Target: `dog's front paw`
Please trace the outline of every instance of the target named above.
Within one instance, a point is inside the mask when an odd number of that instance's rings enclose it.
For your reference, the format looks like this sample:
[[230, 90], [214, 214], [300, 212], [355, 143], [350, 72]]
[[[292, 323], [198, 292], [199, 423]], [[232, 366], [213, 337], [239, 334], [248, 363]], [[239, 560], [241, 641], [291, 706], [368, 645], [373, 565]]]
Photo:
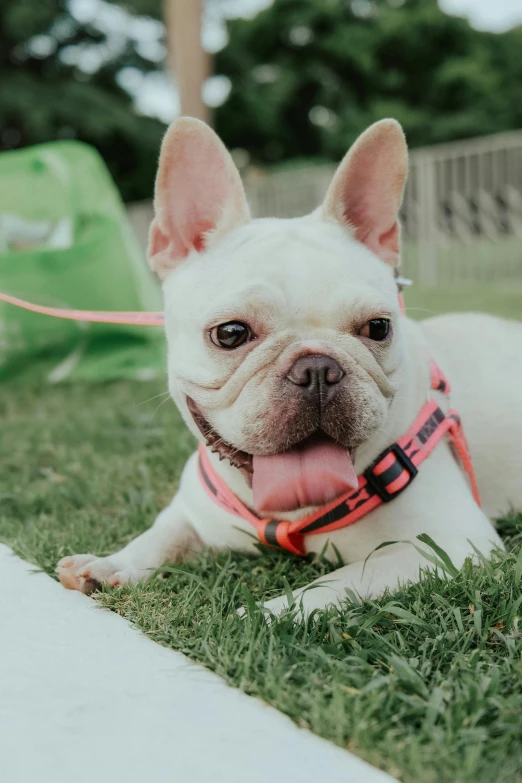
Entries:
[[129, 583], [134, 584], [146, 575], [144, 571], [139, 571], [134, 565], [121, 556], [115, 556], [99, 558], [89, 554], [69, 556], [62, 558], [57, 565], [56, 571], [62, 585], [68, 589], [75, 590], [88, 594], [100, 588], [103, 582], [113, 587]]

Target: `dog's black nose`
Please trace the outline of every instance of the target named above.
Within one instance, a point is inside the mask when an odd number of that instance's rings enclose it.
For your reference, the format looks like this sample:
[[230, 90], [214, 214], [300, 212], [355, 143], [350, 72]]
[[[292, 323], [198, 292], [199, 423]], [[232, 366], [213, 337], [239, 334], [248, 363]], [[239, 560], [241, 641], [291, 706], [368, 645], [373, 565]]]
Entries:
[[307, 355], [297, 359], [291, 367], [286, 377], [293, 384], [298, 387], [306, 398], [324, 405], [332, 399], [337, 390], [337, 386], [344, 376], [344, 372], [340, 366], [332, 357], [325, 355]]

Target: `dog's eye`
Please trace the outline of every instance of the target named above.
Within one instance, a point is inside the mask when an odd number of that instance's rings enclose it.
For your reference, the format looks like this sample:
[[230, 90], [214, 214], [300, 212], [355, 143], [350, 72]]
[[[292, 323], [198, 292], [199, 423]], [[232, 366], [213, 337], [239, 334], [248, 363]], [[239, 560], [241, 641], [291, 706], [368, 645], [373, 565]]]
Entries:
[[377, 318], [369, 321], [363, 328], [360, 333], [363, 336], [375, 341], [383, 341], [388, 336], [390, 329], [390, 320], [385, 318]]
[[216, 345], [222, 348], [229, 350], [237, 348], [254, 338], [249, 326], [241, 322], [229, 322], [213, 328], [210, 333], [211, 340]]

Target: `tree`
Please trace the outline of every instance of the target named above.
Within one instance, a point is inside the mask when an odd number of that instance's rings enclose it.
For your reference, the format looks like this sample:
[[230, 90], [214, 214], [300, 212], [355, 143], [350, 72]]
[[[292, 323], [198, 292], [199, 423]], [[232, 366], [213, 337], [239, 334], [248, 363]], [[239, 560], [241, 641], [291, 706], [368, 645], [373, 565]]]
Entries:
[[[129, 200], [150, 197], [160, 143], [164, 127], [160, 121], [137, 115], [133, 107], [130, 95], [118, 84], [117, 77], [124, 67], [135, 67], [142, 71], [157, 69], [159, 64], [141, 56], [134, 40], [123, 35], [115, 54], [103, 50], [107, 38], [93, 22], [81, 22], [71, 13], [70, 3], [65, 0], [3, 0], [0, 9], [0, 148], [5, 150], [57, 139], [74, 138], [94, 145], [104, 158], [125, 199]], [[90, 72], [71, 62], [71, 52], [92, 54], [96, 65], [96, 49], [100, 50], [99, 65]], [[148, 6], [155, 8], [160, 4], [150, 2]]]
[[255, 161], [267, 163], [295, 157], [339, 158], [353, 139], [370, 123], [385, 116], [395, 116], [405, 127], [410, 144], [417, 146], [473, 136], [522, 126], [522, 105], [519, 99], [522, 74], [522, 30], [499, 35], [475, 31], [465, 19], [443, 14], [435, 0], [310, 0], [275, 0], [274, 4], [252, 20], [232, 20], [229, 25], [229, 44], [216, 58], [216, 70], [232, 79], [231, 97], [216, 113], [217, 129], [229, 145], [247, 149]]
[[[435, 0], [278, 0], [253, 19], [233, 19], [228, 23], [229, 43], [215, 58], [215, 71], [231, 79], [230, 98], [215, 112], [216, 127], [228, 147], [246, 149], [254, 162], [265, 164], [300, 158], [339, 159], [359, 132], [382, 116], [394, 116], [404, 124], [410, 145], [417, 146], [522, 127], [522, 29], [499, 35], [475, 31], [466, 20], [444, 14]], [[150, 197], [164, 125], [161, 121], [136, 113], [125, 77], [163, 73], [165, 63], [162, 18], [164, 0], [91, 0], [122, 19], [115, 45], [95, 18], [79, 18], [77, 0], [2, 0], [0, 7], [0, 151], [60, 138], [76, 138], [94, 145], [103, 156], [126, 201]], [[153, 47], [145, 48], [132, 30], [153, 27]], [[206, 0], [223, 16], [229, 6], [220, 0]]]

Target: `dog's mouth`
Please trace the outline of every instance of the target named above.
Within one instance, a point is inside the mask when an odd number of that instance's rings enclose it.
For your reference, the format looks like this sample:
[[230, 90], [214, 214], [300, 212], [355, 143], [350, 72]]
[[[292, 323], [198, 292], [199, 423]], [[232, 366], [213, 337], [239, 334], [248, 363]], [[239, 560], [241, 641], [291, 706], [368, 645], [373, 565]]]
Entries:
[[188, 407], [209, 448], [219, 455], [220, 460], [226, 459], [235, 467], [241, 470], [253, 490], [256, 510], [263, 513], [285, 512], [307, 507], [321, 506], [358, 487], [358, 481], [353, 462], [353, 453], [319, 430], [286, 451], [271, 455], [252, 455], [236, 449], [221, 438], [206, 419], [191, 398], [187, 398]]
[[212, 452], [218, 454], [220, 460], [227, 459], [231, 465], [241, 470], [251, 484], [253, 473], [253, 457], [247, 453], [237, 449], [222, 439], [205, 418], [196, 404], [190, 397], [187, 397], [187, 406], [197, 426], [205, 439], [206, 445], [210, 448]]

